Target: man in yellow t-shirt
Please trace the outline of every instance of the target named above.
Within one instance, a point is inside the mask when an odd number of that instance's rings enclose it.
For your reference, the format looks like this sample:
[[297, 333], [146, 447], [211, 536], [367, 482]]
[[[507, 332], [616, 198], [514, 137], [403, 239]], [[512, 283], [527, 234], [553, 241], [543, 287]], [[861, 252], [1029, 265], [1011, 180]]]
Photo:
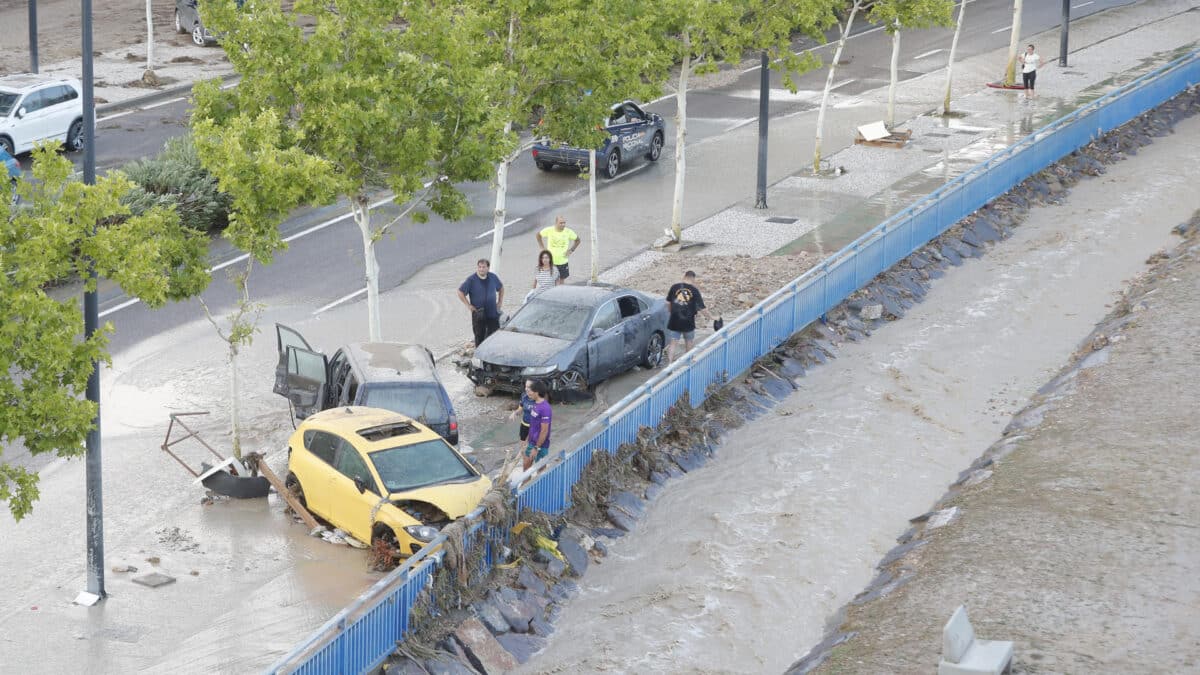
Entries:
[[536, 239], [540, 250], [548, 250], [551, 254], [553, 263], [557, 268], [561, 279], [566, 280], [569, 276], [569, 267], [568, 263], [569, 255], [577, 249], [580, 244], [580, 239], [576, 232], [566, 226], [566, 222], [564, 217], [558, 215], [553, 226], [546, 227], [536, 234]]

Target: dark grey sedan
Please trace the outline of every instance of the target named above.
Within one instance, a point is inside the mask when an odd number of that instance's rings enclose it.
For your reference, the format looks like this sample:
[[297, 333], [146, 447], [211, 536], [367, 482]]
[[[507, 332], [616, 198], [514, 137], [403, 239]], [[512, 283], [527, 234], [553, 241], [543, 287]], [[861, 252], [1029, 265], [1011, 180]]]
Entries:
[[590, 387], [639, 365], [649, 368], [657, 367], [663, 358], [668, 310], [665, 301], [634, 290], [604, 285], [596, 286], [563, 285], [547, 289], [522, 306], [500, 330], [489, 337], [475, 350], [468, 373], [473, 382], [498, 390], [520, 393], [526, 379], [541, 379], [547, 381], [555, 393], [584, 392]]

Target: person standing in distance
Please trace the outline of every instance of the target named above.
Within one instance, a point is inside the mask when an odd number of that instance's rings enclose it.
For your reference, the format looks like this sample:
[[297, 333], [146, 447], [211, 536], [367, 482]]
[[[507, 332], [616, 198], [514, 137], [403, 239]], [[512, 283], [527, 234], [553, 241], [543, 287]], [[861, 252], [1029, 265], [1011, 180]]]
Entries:
[[497, 275], [490, 272], [490, 262], [486, 259], [478, 259], [476, 272], [468, 277], [459, 287], [458, 294], [460, 300], [471, 312], [475, 348], [479, 346], [488, 336], [498, 330], [500, 313], [504, 296], [503, 284]]
[[576, 232], [566, 226], [566, 221], [564, 217], [558, 215], [553, 226], [547, 227], [535, 234], [539, 249], [549, 250], [552, 255], [553, 264], [557, 267], [560, 279], [564, 282], [569, 276], [569, 255], [579, 247], [581, 241]]
[[696, 315], [701, 312], [709, 316], [700, 291], [695, 285], [696, 274], [690, 270], [684, 273], [682, 281], [671, 286], [666, 296], [666, 300], [671, 310], [667, 325], [668, 333], [668, 363], [674, 361], [676, 348], [680, 339], [684, 341], [685, 352], [692, 348], [694, 340]]
[[534, 380], [529, 388], [535, 403], [530, 413], [530, 423], [527, 443], [523, 459], [523, 470], [528, 470], [534, 463], [548, 456], [551, 432], [552, 409], [547, 399], [548, 391], [546, 383], [541, 380]]
[[1035, 98], [1035, 85], [1037, 74], [1037, 70], [1040, 64], [1040, 56], [1036, 53], [1034, 44], [1028, 44], [1025, 52], [1018, 57], [1022, 64], [1022, 75], [1026, 98]]

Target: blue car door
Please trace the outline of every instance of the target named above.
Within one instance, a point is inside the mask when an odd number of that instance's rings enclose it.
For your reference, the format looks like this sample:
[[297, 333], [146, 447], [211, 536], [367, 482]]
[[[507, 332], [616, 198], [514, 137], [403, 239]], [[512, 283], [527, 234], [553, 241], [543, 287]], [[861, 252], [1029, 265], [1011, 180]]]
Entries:
[[595, 314], [588, 330], [587, 338], [588, 362], [588, 371], [587, 378], [590, 385], [604, 380], [622, 369], [624, 357], [625, 339], [621, 323], [621, 316], [616, 301], [607, 301]]

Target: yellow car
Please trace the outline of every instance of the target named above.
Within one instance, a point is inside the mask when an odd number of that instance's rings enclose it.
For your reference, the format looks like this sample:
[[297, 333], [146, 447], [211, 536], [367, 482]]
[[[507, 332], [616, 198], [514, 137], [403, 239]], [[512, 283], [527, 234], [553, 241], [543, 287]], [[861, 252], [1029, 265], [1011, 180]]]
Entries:
[[437, 536], [442, 527], [476, 508], [492, 483], [434, 431], [404, 415], [381, 409], [353, 406], [330, 409], [308, 417], [290, 437], [287, 482], [310, 511], [361, 541], [394, 543], [402, 556], [411, 555]]

